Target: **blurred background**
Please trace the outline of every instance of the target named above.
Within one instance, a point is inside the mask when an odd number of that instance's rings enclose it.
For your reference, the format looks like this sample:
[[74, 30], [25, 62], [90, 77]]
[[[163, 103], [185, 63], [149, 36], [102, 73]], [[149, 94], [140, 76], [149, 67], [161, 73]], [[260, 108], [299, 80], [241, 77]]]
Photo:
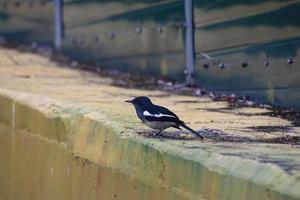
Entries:
[[[186, 2], [182, 0], [142, 0], [138, 1], [128, 0], [0, 0], [0, 36], [4, 41], [48, 47], [55, 47], [57, 51], [77, 61], [95, 64], [108, 69], [115, 69], [141, 75], [149, 75], [168, 78], [177, 82], [184, 82], [186, 78], [186, 32], [187, 28], [185, 10]], [[247, 96], [256, 101], [268, 103], [279, 106], [293, 108], [300, 111], [300, 60], [298, 55], [300, 44], [300, 0], [249, 0], [245, 1], [231, 0], [194, 0], [192, 7], [188, 12], [193, 13], [193, 44], [192, 53], [194, 58], [195, 83], [202, 88], [218, 92], [220, 94], [237, 94], [243, 96]]]

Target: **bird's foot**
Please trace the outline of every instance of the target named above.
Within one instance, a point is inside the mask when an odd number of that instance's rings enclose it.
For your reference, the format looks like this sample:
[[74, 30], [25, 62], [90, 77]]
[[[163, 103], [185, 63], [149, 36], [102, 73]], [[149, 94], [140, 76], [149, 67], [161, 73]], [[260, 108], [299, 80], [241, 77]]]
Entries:
[[152, 137], [156, 137], [158, 134], [154, 132], [150, 132], [149, 134], [148, 132], [148, 136]]
[[160, 132], [153, 132], [149, 133], [149, 136], [154, 137], [158, 137], [156, 136], [160, 137], [163, 137], [163, 134], [160, 133], [163, 131], [158, 131]]
[[159, 136], [163, 137], [165, 135], [162, 134], [163, 130], [161, 130], [157, 132], [155, 136]]

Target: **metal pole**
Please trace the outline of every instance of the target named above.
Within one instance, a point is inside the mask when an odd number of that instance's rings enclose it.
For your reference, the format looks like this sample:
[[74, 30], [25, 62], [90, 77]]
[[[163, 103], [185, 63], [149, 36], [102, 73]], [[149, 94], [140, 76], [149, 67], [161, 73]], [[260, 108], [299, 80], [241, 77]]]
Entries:
[[194, 21], [193, 8], [193, 4], [192, 0], [184, 0], [185, 14], [185, 23], [186, 27], [185, 38], [185, 46], [186, 66], [186, 84], [190, 86], [191, 86], [195, 84], [194, 75], [195, 77], [195, 70], [194, 66], [195, 62], [195, 57], [194, 38]]
[[54, 3], [54, 27], [55, 31], [54, 36], [54, 46], [57, 51], [60, 51], [62, 46], [63, 30], [63, 15], [62, 0], [55, 0]]

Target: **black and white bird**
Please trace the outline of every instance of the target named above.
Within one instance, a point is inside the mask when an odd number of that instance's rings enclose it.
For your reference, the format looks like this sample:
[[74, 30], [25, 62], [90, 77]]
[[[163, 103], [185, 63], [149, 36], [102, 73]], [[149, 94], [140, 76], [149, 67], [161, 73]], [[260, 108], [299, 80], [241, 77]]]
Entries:
[[153, 104], [149, 98], [144, 96], [141, 96], [125, 102], [132, 103], [134, 106], [137, 114], [140, 120], [148, 126], [153, 129], [159, 130], [160, 131], [156, 134], [159, 134], [164, 130], [167, 128], [173, 127], [181, 130], [180, 126], [188, 130], [202, 139], [203, 139], [203, 136], [202, 136], [198, 133], [189, 127], [182, 121], [179, 119], [177, 115], [172, 112], [168, 109], [164, 107]]

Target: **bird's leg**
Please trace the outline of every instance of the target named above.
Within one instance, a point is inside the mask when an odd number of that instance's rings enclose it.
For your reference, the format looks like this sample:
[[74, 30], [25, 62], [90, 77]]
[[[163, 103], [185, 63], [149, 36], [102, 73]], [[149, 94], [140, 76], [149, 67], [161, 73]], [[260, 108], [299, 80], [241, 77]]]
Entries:
[[158, 134], [158, 136], [162, 136], [161, 132], [165, 129], [161, 129], [160, 131], [156, 133], [156, 137]]

